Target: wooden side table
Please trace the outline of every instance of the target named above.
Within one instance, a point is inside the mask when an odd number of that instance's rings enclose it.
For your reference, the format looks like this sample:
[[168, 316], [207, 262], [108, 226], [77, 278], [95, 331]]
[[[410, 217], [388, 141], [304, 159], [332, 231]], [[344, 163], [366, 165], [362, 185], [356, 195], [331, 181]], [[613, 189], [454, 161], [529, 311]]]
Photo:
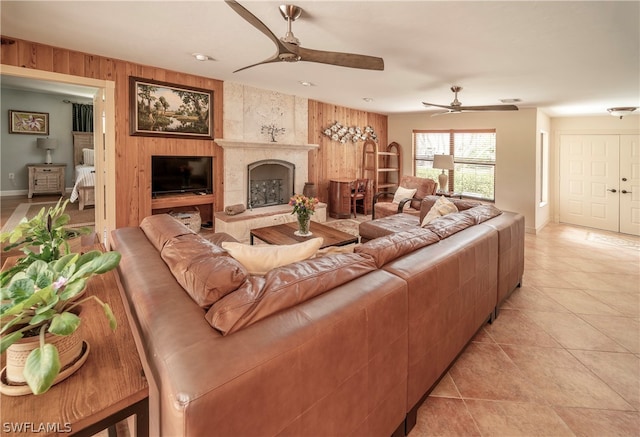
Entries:
[[351, 217], [351, 190], [354, 180], [352, 179], [330, 179], [329, 194], [329, 213], [330, 217], [340, 219], [346, 219]]
[[92, 277], [87, 287], [87, 295], [93, 294], [110, 305], [118, 324], [116, 331], [111, 331], [100, 307], [93, 301], [84, 304], [84, 311], [95, 312], [95, 317], [83, 317], [80, 329], [90, 348], [89, 354], [83, 366], [68, 378], [41, 395], [7, 396], [3, 394], [0, 399], [2, 407], [0, 418], [4, 433], [10, 426], [12, 435], [55, 435], [68, 434], [82, 436], [91, 436], [114, 425], [132, 415], [136, 415], [136, 437], [145, 437], [149, 436], [149, 389], [118, 288], [114, 271]]
[[462, 195], [461, 193], [449, 192], [443, 192], [437, 191], [436, 194], [438, 196], [443, 196], [449, 198], [458, 197], [456, 198], [462, 199]]
[[28, 174], [28, 198], [32, 198], [34, 194], [57, 193], [64, 195], [65, 189], [65, 174], [66, 164], [27, 164]]

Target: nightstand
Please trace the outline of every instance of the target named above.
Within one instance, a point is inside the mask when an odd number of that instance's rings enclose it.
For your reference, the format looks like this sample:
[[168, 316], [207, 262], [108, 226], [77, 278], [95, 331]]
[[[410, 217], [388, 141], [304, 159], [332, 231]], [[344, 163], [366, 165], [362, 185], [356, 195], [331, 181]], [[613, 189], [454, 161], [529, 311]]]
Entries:
[[28, 198], [32, 198], [34, 194], [57, 193], [64, 195], [65, 189], [65, 174], [66, 164], [27, 164], [29, 181]]

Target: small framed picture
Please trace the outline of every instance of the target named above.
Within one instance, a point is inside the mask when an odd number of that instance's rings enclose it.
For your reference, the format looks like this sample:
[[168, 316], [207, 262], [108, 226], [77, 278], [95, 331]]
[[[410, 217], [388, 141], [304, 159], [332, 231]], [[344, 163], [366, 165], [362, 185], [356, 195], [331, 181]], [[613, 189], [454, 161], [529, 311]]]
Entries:
[[27, 111], [9, 110], [9, 133], [14, 134], [24, 134], [49, 135], [49, 113]]
[[213, 139], [213, 91], [209, 90], [184, 86], [135, 77], [130, 77], [130, 111], [131, 135], [207, 139]]

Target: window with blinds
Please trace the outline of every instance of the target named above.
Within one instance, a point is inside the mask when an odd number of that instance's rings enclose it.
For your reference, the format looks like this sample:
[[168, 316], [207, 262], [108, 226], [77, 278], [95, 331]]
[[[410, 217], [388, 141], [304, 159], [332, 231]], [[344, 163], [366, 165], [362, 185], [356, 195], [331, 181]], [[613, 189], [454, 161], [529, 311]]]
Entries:
[[453, 155], [454, 161], [454, 170], [448, 170], [449, 181], [449, 190], [470, 197], [486, 200], [495, 200], [495, 171], [496, 149], [496, 135], [495, 130], [413, 130], [414, 146], [414, 161], [415, 175], [421, 177], [427, 177], [437, 180], [442, 170], [432, 168], [435, 154]]

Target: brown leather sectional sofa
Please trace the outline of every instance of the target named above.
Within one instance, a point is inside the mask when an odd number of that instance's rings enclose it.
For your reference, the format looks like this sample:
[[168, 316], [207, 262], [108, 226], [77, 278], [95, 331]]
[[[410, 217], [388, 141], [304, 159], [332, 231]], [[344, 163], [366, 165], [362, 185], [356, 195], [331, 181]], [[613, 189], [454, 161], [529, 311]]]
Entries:
[[[444, 223], [434, 231], [417, 226], [378, 238], [356, 247], [355, 253], [327, 255], [273, 269], [263, 277], [249, 276], [219, 246], [233, 238], [223, 233], [206, 240], [165, 214], [147, 217], [141, 226], [114, 230], [112, 244], [123, 255], [118, 272], [150, 387], [151, 435], [234, 435], [353, 435], [384, 436], [405, 434], [415, 422], [417, 407], [481, 326], [496, 313], [500, 278], [522, 277], [523, 257], [518, 253], [524, 230], [521, 215], [467, 213], [463, 221], [472, 225], [449, 234]], [[209, 323], [207, 314], [225, 307], [222, 303], [230, 296], [238, 303], [235, 293], [243, 293], [247, 310], [233, 312], [240, 328], [223, 333]], [[502, 266], [515, 271], [499, 273]]]

